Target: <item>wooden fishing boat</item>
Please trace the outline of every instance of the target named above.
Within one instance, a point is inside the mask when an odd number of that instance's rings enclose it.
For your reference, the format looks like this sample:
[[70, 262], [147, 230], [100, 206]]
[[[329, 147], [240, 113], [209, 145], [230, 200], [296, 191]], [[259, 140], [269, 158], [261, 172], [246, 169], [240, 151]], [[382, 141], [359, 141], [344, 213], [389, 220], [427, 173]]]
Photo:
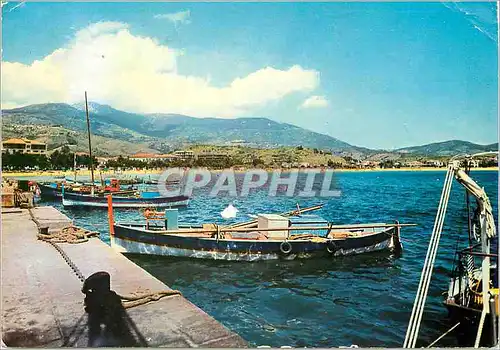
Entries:
[[[84, 184], [63, 182], [38, 182], [37, 185], [40, 190], [42, 198], [62, 198], [62, 190], [63, 186], [66, 193], [85, 194], [91, 194], [92, 190], [92, 186], [88, 184]], [[118, 181], [113, 179], [109, 185], [101, 186], [94, 186], [94, 192], [104, 194], [115, 193], [128, 194], [135, 193], [138, 191], [131, 186], [126, 187], [124, 188]]]
[[[174, 196], [170, 197], [152, 196], [144, 197], [140, 195], [132, 195], [128, 196], [122, 195], [113, 196], [113, 208], [141, 208], [152, 207], [165, 208], [187, 206], [189, 202], [189, 197], [185, 196]], [[63, 191], [62, 196], [62, 206], [81, 207], [105, 208], [108, 206], [107, 197], [103, 194], [97, 194], [91, 195], [84, 194], [70, 193]]]
[[[449, 163], [433, 231], [423, 269], [422, 274], [404, 344], [405, 349], [415, 347], [432, 274], [432, 270], [437, 251], [453, 180], [454, 177], [466, 190], [466, 208], [468, 227], [460, 231], [468, 232], [468, 246], [457, 251], [455, 258], [449, 285], [443, 302], [448, 311], [451, 328], [427, 347], [434, 346], [442, 337], [452, 332], [455, 334], [460, 346], [466, 347], [493, 346], [498, 345], [499, 297], [498, 272], [498, 252], [498, 242], [492, 206], [486, 193], [469, 175], [470, 167], [474, 159], [483, 156], [490, 156], [498, 152], [486, 152], [473, 155], [457, 156], [452, 158]], [[470, 195], [476, 199], [477, 207], [472, 213], [470, 209]]]
[[[113, 179], [109, 185], [96, 186], [94, 175], [94, 168], [93, 164], [90, 128], [90, 121], [88, 109], [87, 92], [85, 92], [85, 106], [89, 147], [91, 181], [88, 194], [86, 189], [80, 188], [77, 194], [75, 187], [71, 187], [69, 191], [65, 191], [64, 182], [61, 186], [61, 194], [63, 206], [79, 207], [103, 208], [107, 207], [107, 199], [103, 194], [112, 193], [116, 193], [114, 207], [119, 208], [171, 207], [187, 206], [189, 202], [189, 197], [183, 196], [164, 197], [147, 192], [127, 191], [124, 194], [120, 187], [118, 179]], [[57, 191], [46, 189], [49, 194], [54, 194], [57, 198]], [[75, 177], [76, 181], [76, 155], [74, 159]]]
[[[180, 184], [180, 180], [176, 179], [177, 180], [166, 180], [164, 183], [165, 185], [170, 186], [174, 185], [178, 185]], [[145, 181], [143, 183], [147, 185], [158, 185], [158, 180], [156, 179], [151, 179], [147, 180], [143, 180]]]
[[[49, 197], [50, 198], [62, 198], [62, 190], [63, 182], [59, 182], [47, 183], [40, 182], [36, 184], [40, 187], [41, 196], [45, 198]], [[68, 192], [84, 194], [91, 194], [91, 186], [81, 184], [71, 183], [64, 183], [65, 191]]]
[[61, 198], [62, 196], [62, 191], [60, 187], [57, 183], [44, 183], [38, 182], [37, 185], [40, 190], [42, 198]]
[[[258, 219], [245, 223], [229, 226], [219, 226], [215, 224], [192, 225], [178, 224], [178, 212], [174, 209], [167, 210], [163, 213], [146, 215], [146, 222], [142, 224], [134, 223], [115, 223], [113, 219], [112, 208], [109, 212], [110, 219], [111, 245], [120, 252], [222, 260], [251, 261], [282, 259], [290, 260], [297, 258], [328, 257], [357, 254], [383, 250], [401, 251], [402, 247], [399, 239], [400, 227], [405, 225], [397, 223], [391, 224], [369, 224], [336, 226], [318, 217], [314, 220], [304, 220], [304, 210], [280, 214], [258, 214]], [[112, 199], [114, 208], [115, 196]]]

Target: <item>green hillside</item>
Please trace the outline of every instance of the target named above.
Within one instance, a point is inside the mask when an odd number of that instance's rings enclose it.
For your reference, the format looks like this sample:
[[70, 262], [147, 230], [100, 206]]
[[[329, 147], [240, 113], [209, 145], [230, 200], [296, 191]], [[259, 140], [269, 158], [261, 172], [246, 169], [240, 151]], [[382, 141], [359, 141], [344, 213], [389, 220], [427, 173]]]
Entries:
[[[96, 154], [125, 155], [139, 152], [166, 152], [199, 144], [221, 146], [234, 145], [235, 141], [248, 147], [264, 149], [288, 147], [296, 153], [298, 147], [322, 150], [328, 152], [332, 152], [335, 156], [378, 161], [396, 160], [402, 157], [408, 159], [422, 157], [446, 157], [462, 153], [474, 153], [498, 149], [498, 143], [487, 145], [480, 145], [465, 141], [455, 140], [402, 148], [395, 151], [372, 150], [354, 146], [333, 137], [308, 130], [286, 123], [280, 123], [264, 118], [245, 118], [231, 119], [209, 118], [196, 118], [174, 114], [141, 114], [124, 112], [106, 105], [90, 102], [89, 107], [92, 135], [95, 140], [93, 144]], [[82, 151], [86, 150], [86, 123], [85, 112], [82, 104], [49, 103], [33, 105], [2, 111], [3, 139], [12, 136], [32, 138], [47, 141], [50, 150], [65, 144], [73, 145]], [[283, 155], [283, 159], [296, 159], [291, 155]]]
[[[62, 127], [45, 125], [30, 125], [4, 124], [2, 131], [3, 139], [15, 137], [23, 137], [31, 139], [35, 139], [47, 143], [47, 147], [49, 152], [62, 146], [67, 145], [74, 151], [81, 152], [88, 152], [88, 138], [86, 132], [70, 130]], [[92, 135], [92, 150], [94, 155], [99, 156], [115, 156], [140, 152], [158, 152], [151, 144], [130, 142], [103, 136]]]
[[[265, 148], [285, 146], [303, 146], [316, 148], [342, 150], [364, 150], [327, 135], [316, 133], [299, 127], [284, 123], [278, 123], [265, 118], [241, 118], [237, 119], [195, 118], [180, 115], [162, 114], [144, 115], [125, 112], [91, 102], [90, 109], [91, 129], [93, 134], [126, 141], [139, 142], [167, 143], [173, 147], [196, 143], [226, 144], [236, 140], [244, 140], [248, 145]], [[32, 124], [60, 126], [73, 131], [86, 131], [85, 114], [81, 107], [58, 103], [34, 105], [3, 111], [3, 125], [13, 124], [24, 125]]]
[[428, 144], [420, 146], [416, 146], [403, 148], [397, 150], [398, 153], [407, 154], [429, 156], [452, 156], [458, 154], [471, 154], [489, 151], [498, 151], [498, 143], [486, 145], [481, 145], [465, 141], [457, 140], [452, 140], [448, 141]]

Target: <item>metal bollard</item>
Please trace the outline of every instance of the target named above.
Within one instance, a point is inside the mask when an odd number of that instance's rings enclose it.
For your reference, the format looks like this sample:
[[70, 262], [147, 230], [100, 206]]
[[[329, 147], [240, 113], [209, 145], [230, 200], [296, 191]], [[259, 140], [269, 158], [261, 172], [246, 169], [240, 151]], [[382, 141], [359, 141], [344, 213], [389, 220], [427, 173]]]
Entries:
[[106, 302], [106, 298], [110, 292], [110, 275], [106, 272], [102, 271], [93, 274], [87, 278], [84, 282], [82, 289], [82, 293], [86, 295], [84, 302], [85, 302], [85, 311], [88, 313], [96, 312], [98, 314], [102, 314]]

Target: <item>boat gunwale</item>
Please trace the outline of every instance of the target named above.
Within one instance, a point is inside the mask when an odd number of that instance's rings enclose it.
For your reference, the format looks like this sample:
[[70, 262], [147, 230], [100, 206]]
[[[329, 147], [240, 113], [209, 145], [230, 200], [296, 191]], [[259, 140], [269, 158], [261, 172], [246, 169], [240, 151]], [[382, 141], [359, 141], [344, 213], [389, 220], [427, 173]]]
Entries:
[[[202, 232], [195, 232], [201, 234], [198, 236], [188, 236], [184, 233], [170, 233], [166, 230], [161, 231], [149, 230], [144, 227], [144, 225], [136, 224], [136, 226], [127, 226], [122, 223], [114, 223], [114, 226], [138, 231], [142, 233], [154, 235], [167, 236], [191, 238], [194, 238], [212, 241], [212, 240], [227, 242], [241, 241], [250, 242], [265, 242], [274, 243], [287, 241], [300, 242], [304, 243], [313, 241], [310, 239], [295, 239], [291, 240], [287, 238], [285, 239], [262, 239], [232, 238], [232, 239], [212, 237], [207, 237], [201, 236]], [[330, 238], [323, 236], [317, 236], [311, 238], [322, 238], [326, 240], [323, 242], [315, 242], [318, 243], [326, 243], [329, 241], [344, 241], [348, 239], [357, 239], [375, 236], [376, 235], [386, 234], [391, 237], [394, 235], [387, 232], [393, 230], [395, 226], [389, 226], [379, 231], [369, 232], [359, 236], [353, 236], [341, 238]], [[207, 230], [207, 233], [216, 233], [216, 230]], [[325, 230], [323, 227], [316, 230]], [[232, 232], [230, 229], [223, 232]], [[260, 231], [259, 229], [255, 229], [255, 231]]]
[[105, 202], [107, 206], [107, 196], [112, 195], [113, 200], [117, 200], [121, 203], [122, 200], [131, 200], [132, 202], [141, 201], [154, 203], [155, 200], [159, 201], [159, 200], [180, 201], [185, 200], [189, 200], [191, 197], [182, 195], [176, 196], [159, 196], [146, 198], [142, 197], [124, 196], [108, 194], [98, 195], [93, 196], [89, 194], [73, 193], [65, 193], [61, 196], [67, 198], [67, 199], [80, 201], [83, 202], [88, 199], [99, 199], [98, 203]]

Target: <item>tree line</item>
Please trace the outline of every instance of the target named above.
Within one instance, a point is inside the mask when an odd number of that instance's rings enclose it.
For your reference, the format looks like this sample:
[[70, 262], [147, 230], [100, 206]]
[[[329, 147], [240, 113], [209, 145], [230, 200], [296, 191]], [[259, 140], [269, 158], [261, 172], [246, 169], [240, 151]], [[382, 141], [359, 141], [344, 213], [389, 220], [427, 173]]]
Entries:
[[230, 157], [226, 157], [219, 159], [184, 159], [167, 160], [157, 159], [147, 162], [139, 160], [127, 158], [127, 157], [120, 156], [115, 159], [108, 160], [104, 166], [105, 168], [124, 169], [138, 168], [149, 169], [172, 167], [208, 167], [216, 169], [223, 169], [238, 165], [242, 165], [241, 161], [235, 158]]
[[[64, 170], [73, 169], [74, 165], [74, 159], [75, 153], [71, 151], [67, 145], [58, 150], [54, 151], [50, 156], [34, 154], [26, 154], [18, 152], [12, 153], [5, 152], [2, 156], [2, 170]], [[77, 167], [83, 166], [88, 167], [90, 166], [90, 155], [76, 155], [76, 161]], [[94, 166], [97, 164], [97, 159], [93, 157]]]
[[[19, 152], [11, 153], [6, 153], [2, 155], [2, 170], [67, 170], [73, 169], [74, 165], [74, 152], [71, 152], [69, 146], [65, 146], [58, 150], [54, 151], [50, 156], [33, 154], [24, 154]], [[220, 159], [189, 159], [183, 160], [179, 159], [170, 161], [158, 159], [147, 162], [131, 158], [120, 156], [115, 159], [111, 159], [101, 166], [101, 168], [113, 168], [130, 169], [134, 168], [149, 169], [172, 167], [208, 167], [216, 169], [223, 169], [242, 164], [241, 160], [230, 157], [224, 157]], [[87, 155], [76, 155], [76, 167], [90, 167], [90, 157]], [[98, 168], [98, 163], [96, 157], [93, 157], [94, 168]]]
[[[239, 157], [229, 156], [213, 159], [200, 158], [192, 159], [184, 159], [167, 160], [157, 159], [147, 162], [120, 156], [115, 159], [110, 159], [99, 168], [128, 169], [136, 168], [143, 169], [152, 169], [172, 167], [208, 167], [214, 169], [223, 169], [238, 166], [250, 166], [262, 168], [269, 166], [274, 167], [283, 164], [275, 160], [268, 165], [262, 158], [256, 157], [241, 159]], [[16, 153], [8, 153], [2, 154], [2, 170], [66, 170], [73, 169], [75, 152], [71, 152], [69, 146], [65, 146], [60, 149], [53, 152], [50, 156], [43, 155]], [[90, 159], [89, 155], [76, 155], [76, 167], [90, 167]], [[391, 160], [381, 161], [378, 167], [385, 168], [401, 167], [401, 163]], [[491, 159], [481, 159], [479, 163], [479, 167], [485, 167], [496, 166], [497, 162]], [[342, 168], [347, 166], [329, 159], [326, 165], [330, 168]], [[354, 159], [345, 155], [344, 160], [348, 164]], [[98, 163], [96, 157], [93, 157], [94, 168], [98, 168]], [[296, 148], [300, 150], [301, 146]]]

